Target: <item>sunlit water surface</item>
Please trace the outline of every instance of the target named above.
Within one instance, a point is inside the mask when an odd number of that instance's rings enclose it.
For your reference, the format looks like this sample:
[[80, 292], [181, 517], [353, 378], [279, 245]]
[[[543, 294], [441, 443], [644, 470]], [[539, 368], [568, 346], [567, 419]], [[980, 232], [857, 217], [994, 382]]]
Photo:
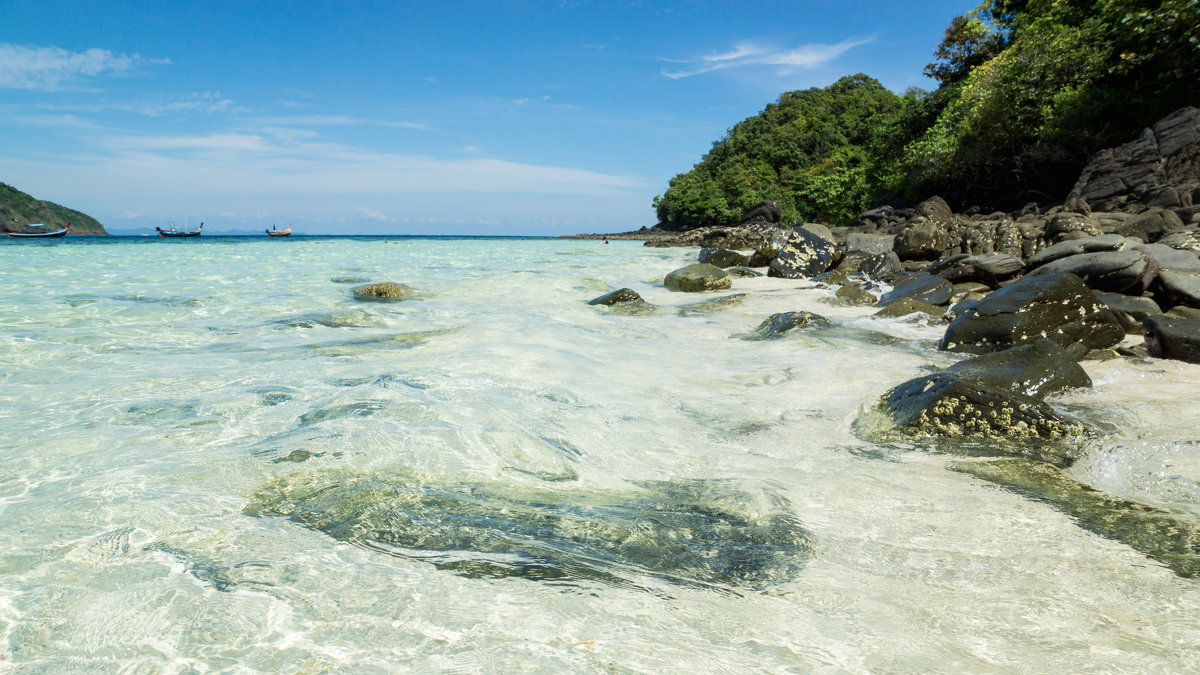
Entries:
[[[712, 313], [680, 314], [679, 307], [713, 296], [670, 293], [660, 283], [665, 273], [694, 260], [695, 250], [644, 248], [637, 242], [496, 239], [294, 238], [279, 240], [204, 237], [196, 240], [109, 239], [3, 242], [0, 252], [0, 663], [38, 671], [207, 672], [912, 672], [1194, 672], [1200, 669], [1200, 581], [1182, 578], [1127, 546], [1088, 532], [1054, 508], [946, 468], [957, 459], [918, 445], [876, 446], [856, 436], [853, 423], [887, 388], [959, 358], [934, 349], [942, 327], [870, 318], [871, 309], [829, 306], [830, 293], [805, 280], [737, 279], [731, 292], [749, 292], [743, 304]], [[1200, 518], [1200, 369], [1167, 360], [1087, 362], [1096, 388], [1053, 401], [1103, 428], [1070, 473], [1115, 495]], [[651, 547], [677, 529], [673, 520], [655, 520], [658, 488], [681, 492], [685, 518], [696, 519], [692, 504], [715, 500], [756, 523], [784, 522], [800, 543], [752, 560], [754, 577], [724, 579], [722, 532], [746, 533], [737, 523], [686, 531], [716, 542], [709, 562], [661, 560], [603, 546], [604, 527], [582, 544], [525, 525], [524, 519], [585, 513], [625, 532], [646, 525]], [[384, 484], [397, 494], [449, 501], [468, 514], [459, 549], [430, 551], [371, 532], [248, 510], [264, 486], [327, 481], [329, 491]], [[839, 322], [838, 329], [755, 343], [737, 338], [775, 311], [811, 310]], [[355, 301], [350, 289], [370, 280], [414, 286], [417, 296], [393, 303]], [[588, 305], [587, 300], [627, 285], [659, 310], [634, 314]], [[485, 557], [470, 539], [487, 530], [504, 547], [544, 546], [545, 559], [508, 552]], [[356, 516], [410, 527], [404, 508], [367, 503]], [[453, 515], [434, 506], [418, 514], [434, 524]], [[899, 342], [863, 338], [880, 330]]]

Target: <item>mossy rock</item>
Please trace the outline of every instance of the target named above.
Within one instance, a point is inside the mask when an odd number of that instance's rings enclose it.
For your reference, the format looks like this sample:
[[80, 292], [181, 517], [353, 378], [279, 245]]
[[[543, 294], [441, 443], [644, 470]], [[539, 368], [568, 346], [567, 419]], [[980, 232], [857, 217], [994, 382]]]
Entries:
[[683, 292], [700, 292], [729, 289], [732, 284], [732, 276], [724, 270], [708, 263], [697, 263], [673, 271], [665, 276], [663, 283], [669, 290]]
[[1188, 578], [1200, 575], [1200, 523], [1165, 510], [1116, 498], [1080, 483], [1063, 470], [1045, 463], [1012, 458], [988, 461], [956, 462], [950, 468], [1007, 488], [1027, 497], [1048, 503], [1074, 518], [1083, 528], [1102, 536], [1121, 542], [1165, 565], [1177, 574]]
[[979, 382], [955, 373], [940, 373], [910, 380], [889, 391], [881, 398], [880, 405], [899, 428], [918, 435], [949, 437], [1024, 438], [1039, 438], [1050, 439], [1086, 433], [1083, 425], [1059, 415], [1044, 402], [1018, 393]]
[[794, 577], [811, 554], [810, 535], [789, 513], [763, 514], [750, 496], [730, 491], [725, 484], [709, 481], [647, 482], [622, 491], [577, 488], [558, 483], [551, 489], [520, 483], [455, 480], [399, 469], [383, 473], [300, 472], [266, 484], [252, 494], [243, 512], [256, 516], [283, 516], [345, 542], [387, 554], [407, 557], [472, 578], [516, 577], [534, 580], [595, 580], [633, 588], [647, 576], [673, 583], [762, 588]]
[[904, 297], [892, 302], [877, 312], [872, 316], [883, 318], [898, 318], [918, 314], [924, 315], [932, 319], [943, 320], [947, 315], [947, 310], [943, 307], [922, 302], [909, 297]]
[[392, 282], [380, 282], [357, 287], [352, 291], [356, 299], [372, 301], [377, 300], [389, 301], [403, 299], [415, 294], [415, 290], [406, 285]]
[[876, 296], [858, 286], [848, 283], [843, 285], [835, 292], [834, 301], [836, 304], [856, 306], [865, 306], [874, 305], [877, 301]]
[[696, 303], [687, 304], [679, 307], [678, 314], [683, 315], [687, 315], [708, 314], [720, 311], [733, 307], [741, 305], [748, 296], [745, 292], [736, 294], [718, 297]]

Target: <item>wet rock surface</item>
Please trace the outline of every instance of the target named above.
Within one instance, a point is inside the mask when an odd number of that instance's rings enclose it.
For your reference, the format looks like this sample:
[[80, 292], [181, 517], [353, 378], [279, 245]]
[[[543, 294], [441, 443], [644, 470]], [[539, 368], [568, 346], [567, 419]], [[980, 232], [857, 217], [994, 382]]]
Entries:
[[890, 291], [882, 295], [879, 301], [879, 305], [884, 307], [902, 298], [908, 298], [924, 304], [937, 305], [944, 305], [950, 302], [953, 295], [952, 284], [944, 278], [925, 273], [922, 273], [900, 282]]
[[448, 480], [404, 470], [385, 473], [359, 474], [308, 472], [284, 476], [252, 493], [244, 512], [253, 516], [284, 516], [333, 538], [375, 551], [427, 563], [472, 578], [518, 578], [566, 582], [586, 580], [636, 587], [644, 576], [676, 583], [759, 589], [793, 577], [811, 554], [811, 536], [794, 517], [783, 513], [760, 513], [753, 498], [714, 481], [646, 482], [624, 491], [594, 490], [559, 485], [552, 489], [514, 483]]
[[1194, 363], [1200, 363], [1200, 320], [1181, 318], [1164, 315], [1153, 315], [1145, 318], [1143, 322], [1143, 330], [1145, 337], [1145, 344], [1149, 354], [1157, 358], [1173, 359]]
[[1090, 349], [1111, 347], [1123, 339], [1125, 330], [1113, 314], [1078, 277], [1070, 274], [1047, 275], [1025, 278], [993, 293], [955, 318], [948, 328], [941, 343], [941, 349], [979, 354], [998, 351], [1048, 338], [1065, 347], [1078, 343]]
[[352, 290], [354, 297], [360, 300], [381, 300], [386, 301], [404, 299], [414, 294], [415, 290], [406, 285], [392, 282], [381, 282], [357, 287]]
[[1083, 528], [1100, 535], [1121, 542], [1163, 564], [1180, 576], [1193, 577], [1200, 575], [1200, 527], [1193, 521], [1165, 510], [1115, 498], [1078, 482], [1063, 470], [1045, 463], [1012, 458], [985, 461], [953, 463], [952, 469], [1010, 489], [1026, 497], [1048, 503], [1074, 518]]
[[1074, 388], [1090, 388], [1092, 383], [1090, 378], [1069, 352], [1051, 340], [1040, 340], [1032, 344], [1020, 346], [997, 352], [977, 356], [957, 363], [947, 368], [945, 372], [955, 374], [994, 387], [1004, 389], [1040, 400], [1051, 394]]
[[640, 302], [644, 302], [643, 298], [637, 293], [631, 289], [627, 288], [623, 288], [593, 299], [587, 303], [591, 305], [611, 306], [621, 303]]
[[779, 339], [789, 332], [797, 328], [821, 327], [831, 325], [829, 320], [820, 315], [802, 311], [773, 314], [742, 339], [749, 340], [764, 340]]

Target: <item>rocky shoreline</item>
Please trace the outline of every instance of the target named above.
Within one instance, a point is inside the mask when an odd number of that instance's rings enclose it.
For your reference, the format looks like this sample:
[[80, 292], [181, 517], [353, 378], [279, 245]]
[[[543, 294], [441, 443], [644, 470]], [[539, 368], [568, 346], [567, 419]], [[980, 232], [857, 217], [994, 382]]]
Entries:
[[[1200, 109], [1185, 107], [1124, 145], [1097, 153], [1062, 204], [1031, 204], [1015, 212], [982, 213], [978, 208], [955, 214], [943, 199], [933, 197], [911, 209], [879, 208], [863, 214], [857, 226], [831, 228], [818, 224], [782, 227], [779, 206], [765, 201], [747, 213], [738, 226], [703, 228], [681, 233], [642, 231], [620, 235], [582, 235], [575, 238], [646, 239], [646, 246], [700, 247], [697, 262], [667, 274], [663, 286], [677, 292], [708, 292], [734, 288], [737, 276], [763, 276], [812, 280], [836, 290], [836, 303], [875, 307], [882, 317], [920, 316], [947, 324], [938, 349], [971, 356], [943, 370], [898, 384], [874, 403], [867, 401], [855, 432], [880, 444], [899, 440], [981, 459], [953, 463], [951, 468], [1050, 504], [1077, 519], [1083, 528], [1123, 542], [1186, 577], [1200, 575], [1200, 523], [1158, 508], [1109, 497], [1075, 480], [1065, 471], [1077, 457], [1079, 442], [1097, 432], [1054, 406], [1053, 394], [1092, 385], [1080, 361], [1112, 358], [1173, 359], [1200, 364]], [[743, 339], [778, 339], [793, 331], [821, 331], [832, 322], [810, 312], [785, 312], [769, 317]], [[625, 287], [589, 302], [628, 312], [652, 309], [635, 291]], [[700, 303], [710, 312], [741, 301], [738, 293]]]

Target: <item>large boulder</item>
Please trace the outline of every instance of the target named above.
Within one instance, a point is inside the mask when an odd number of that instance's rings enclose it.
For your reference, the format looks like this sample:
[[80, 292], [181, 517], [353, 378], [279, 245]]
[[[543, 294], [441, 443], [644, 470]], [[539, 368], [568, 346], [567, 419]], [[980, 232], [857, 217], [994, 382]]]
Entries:
[[1129, 237], [1136, 238], [1148, 243], [1153, 243], [1169, 232], [1184, 229], [1184, 224], [1178, 215], [1173, 211], [1161, 208], [1154, 208], [1125, 221], [1113, 229], [1114, 233]]
[[1071, 208], [1099, 211], [1136, 211], [1152, 206], [1171, 208], [1186, 207], [1194, 203], [1196, 189], [1200, 184], [1200, 108], [1186, 107], [1172, 113], [1141, 133], [1136, 139], [1118, 147], [1102, 150], [1095, 155], [1084, 169], [1068, 196], [1067, 203]]
[[958, 244], [962, 239], [963, 227], [959, 219], [955, 217], [947, 203], [941, 197], [931, 197], [917, 206], [913, 215], [896, 238], [893, 249], [901, 260], [933, 260], [941, 256], [943, 252]]
[[854, 232], [846, 233], [846, 247], [847, 253], [862, 252], [871, 255], [893, 251], [895, 235]]
[[1084, 280], [1091, 288], [1102, 291], [1139, 294], [1145, 291], [1153, 280], [1158, 271], [1158, 264], [1142, 252], [1133, 250], [1114, 251], [1080, 254], [1059, 259], [1041, 266], [1031, 272], [1027, 277], [1050, 276], [1066, 273], [1074, 275]]
[[664, 284], [669, 290], [683, 292], [699, 292], [728, 289], [732, 286], [732, 276], [724, 270], [708, 263], [697, 263], [672, 271], [664, 277]]
[[815, 228], [802, 226], [796, 228], [785, 245], [770, 263], [768, 276], [792, 279], [812, 277], [829, 269], [837, 262], [839, 251], [834, 241]]
[[1124, 339], [1125, 331], [1115, 316], [1080, 278], [1069, 273], [1026, 277], [998, 290], [957, 316], [948, 327], [940, 345], [943, 350], [981, 354], [998, 351], [1048, 338], [1069, 349], [1077, 344], [1089, 349], [1108, 348]]
[[1192, 363], [1200, 363], [1200, 320], [1178, 318], [1165, 315], [1152, 315], [1143, 320], [1143, 330], [1147, 350], [1153, 357], [1186, 361]]
[[1165, 306], [1183, 305], [1189, 307], [1200, 308], [1200, 274], [1170, 270], [1165, 270], [1160, 273], [1155, 281], [1156, 293], [1162, 297]]
[[889, 250], [882, 253], [875, 254], [861, 261], [858, 268], [859, 273], [877, 281], [891, 283], [903, 269], [901, 262], [894, 251]]
[[944, 305], [950, 302], [953, 295], [953, 288], [951, 283], [943, 278], [923, 273], [914, 276], [899, 283], [890, 291], [884, 294], [879, 301], [879, 306], [886, 306], [902, 298], [909, 298], [919, 302], [934, 305]]
[[698, 259], [699, 262], [711, 264], [721, 268], [727, 268], [739, 266], [745, 266], [749, 261], [750, 257], [745, 254], [723, 248], [706, 248], [701, 250]]
[[1039, 249], [1027, 262], [1027, 269], [1033, 269], [1062, 258], [1087, 253], [1119, 250], [1124, 248], [1126, 244], [1125, 237], [1115, 234], [1104, 235], [1068, 240]]
[[1074, 359], [1069, 352], [1053, 341], [1047, 339], [997, 352], [979, 355], [954, 364], [945, 371], [994, 387], [1005, 389], [1040, 400], [1053, 393], [1074, 388], [1090, 388], [1092, 383], [1090, 378]]
[[992, 252], [979, 255], [968, 255], [962, 254], [937, 261], [927, 268], [926, 272], [943, 278], [953, 283], [972, 282], [979, 282], [994, 288], [1000, 282], [1010, 279], [1020, 273], [1024, 266], [1020, 258], [1006, 253]]
[[751, 222], [762, 222], [779, 225], [782, 220], [782, 211], [780, 206], [775, 202], [771, 200], [763, 200], [750, 209], [741, 217], [740, 222], [743, 224]]

